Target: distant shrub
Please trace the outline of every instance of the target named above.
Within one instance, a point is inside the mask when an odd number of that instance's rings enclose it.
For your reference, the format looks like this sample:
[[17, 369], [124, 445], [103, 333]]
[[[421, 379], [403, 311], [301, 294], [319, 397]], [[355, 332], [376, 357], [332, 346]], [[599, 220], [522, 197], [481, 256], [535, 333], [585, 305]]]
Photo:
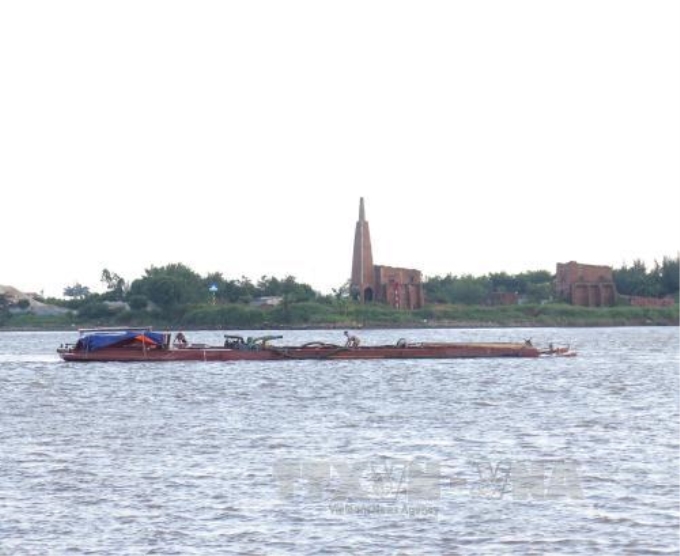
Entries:
[[326, 322], [330, 320], [334, 313], [333, 308], [327, 305], [315, 302], [300, 302], [302, 303], [283, 304], [278, 306], [269, 313], [267, 320], [278, 324], [295, 323], [305, 324], [315, 322]]
[[85, 319], [99, 319], [112, 317], [115, 313], [112, 309], [105, 304], [101, 302], [94, 301], [83, 304], [78, 310], [79, 317]]
[[264, 320], [264, 311], [237, 304], [231, 304], [222, 306], [210, 307], [203, 307], [189, 311], [185, 314], [181, 320], [184, 325], [216, 327], [258, 327]]
[[128, 300], [128, 303], [132, 311], [140, 311], [146, 309], [148, 305], [148, 300], [146, 296], [139, 294], [135, 295], [131, 295]]

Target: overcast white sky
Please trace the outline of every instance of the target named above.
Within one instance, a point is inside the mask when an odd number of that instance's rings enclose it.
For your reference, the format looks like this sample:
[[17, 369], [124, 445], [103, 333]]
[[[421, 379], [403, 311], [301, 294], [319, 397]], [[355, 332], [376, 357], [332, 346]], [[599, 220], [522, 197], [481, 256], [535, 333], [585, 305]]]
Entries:
[[103, 267], [133, 281], [149, 267], [180, 261], [201, 274], [220, 270], [227, 278], [293, 275], [323, 292], [342, 284], [350, 275], [352, 242], [360, 195], [365, 197], [376, 263], [419, 268], [427, 275], [548, 269], [568, 260], [617, 266], [640, 258], [650, 263], [680, 249], [680, 4], [676, 1], [630, 1], [320, 2], [172, 2], [86, 2], [0, 2], [0, 283], [60, 297], [64, 287], [77, 281], [98, 291]]

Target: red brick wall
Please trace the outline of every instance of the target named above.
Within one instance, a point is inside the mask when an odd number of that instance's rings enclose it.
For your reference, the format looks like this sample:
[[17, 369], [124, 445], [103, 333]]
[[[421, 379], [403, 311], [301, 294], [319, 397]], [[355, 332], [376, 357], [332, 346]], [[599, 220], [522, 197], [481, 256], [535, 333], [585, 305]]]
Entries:
[[377, 300], [387, 303], [395, 307], [413, 309], [423, 308], [424, 302], [424, 295], [422, 287], [422, 273], [418, 270], [377, 265], [374, 266], [375, 276], [375, 290], [379, 292]]
[[596, 283], [579, 282], [572, 285], [570, 302], [574, 305], [589, 307], [614, 306], [616, 297], [614, 285], [605, 283], [600, 284]]
[[660, 298], [656, 298], [637, 296], [630, 296], [630, 303], [632, 306], [647, 307], [668, 307], [674, 305], [674, 300], [672, 297]]
[[616, 297], [616, 290], [613, 278], [612, 268], [607, 266], [581, 264], [574, 261], [566, 263], [558, 263], [557, 268], [555, 286], [556, 292], [559, 297], [575, 305], [590, 307], [607, 306], [614, 305]]

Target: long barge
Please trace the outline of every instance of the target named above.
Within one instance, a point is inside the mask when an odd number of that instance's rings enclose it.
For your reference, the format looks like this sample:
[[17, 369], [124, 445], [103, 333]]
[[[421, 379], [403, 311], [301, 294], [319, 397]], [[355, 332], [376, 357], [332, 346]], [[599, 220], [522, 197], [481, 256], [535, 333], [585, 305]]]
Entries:
[[271, 343], [283, 336], [268, 336], [244, 338], [236, 335], [225, 335], [224, 345], [218, 346], [186, 342], [181, 332], [173, 340], [170, 332], [156, 332], [146, 329], [95, 329], [83, 330], [76, 344], [64, 344], [56, 351], [63, 360], [73, 362], [114, 362], [217, 361], [327, 360], [394, 359], [435, 359], [567, 356], [576, 355], [567, 347], [550, 347], [542, 349], [534, 346], [528, 341], [514, 343], [506, 342], [476, 343], [420, 342], [409, 343], [402, 339], [394, 344], [382, 345], [339, 345], [321, 342], [310, 342], [295, 346], [278, 345]]

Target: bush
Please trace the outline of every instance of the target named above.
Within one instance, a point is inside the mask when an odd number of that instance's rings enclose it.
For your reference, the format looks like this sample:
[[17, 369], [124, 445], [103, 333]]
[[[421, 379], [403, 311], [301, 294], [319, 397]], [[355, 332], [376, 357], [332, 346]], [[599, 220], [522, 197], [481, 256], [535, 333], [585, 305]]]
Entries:
[[85, 319], [99, 319], [112, 317], [115, 313], [112, 309], [102, 302], [93, 301], [83, 304], [78, 310], [78, 317]]
[[148, 300], [146, 296], [139, 294], [135, 295], [131, 295], [128, 300], [128, 303], [132, 311], [140, 311], [146, 309], [148, 305]]
[[310, 323], [315, 322], [322, 323], [331, 320], [334, 312], [332, 308], [324, 304], [313, 302], [300, 302], [302, 303], [285, 304], [279, 305], [270, 312], [268, 316], [270, 321], [278, 324], [293, 323]]
[[238, 328], [247, 327], [256, 327], [262, 324], [264, 320], [264, 311], [257, 309], [253, 309], [242, 305], [235, 304], [213, 307], [203, 307], [187, 312], [181, 320], [183, 325], [197, 326]]

